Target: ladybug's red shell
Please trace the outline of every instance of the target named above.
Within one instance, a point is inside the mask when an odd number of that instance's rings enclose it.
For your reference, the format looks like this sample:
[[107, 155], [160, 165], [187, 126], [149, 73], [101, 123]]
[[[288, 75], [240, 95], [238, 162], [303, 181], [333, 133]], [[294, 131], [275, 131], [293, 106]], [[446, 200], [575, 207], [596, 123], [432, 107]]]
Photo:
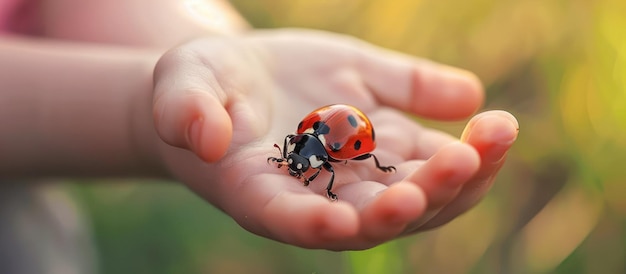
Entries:
[[336, 160], [349, 160], [373, 151], [376, 147], [374, 130], [372, 124], [365, 114], [356, 108], [351, 106], [337, 104], [339, 105], [331, 105], [320, 108], [307, 115], [298, 125], [297, 134], [312, 133], [318, 135], [318, 137], [324, 144], [327, 152], [330, 157]]
[[326, 190], [327, 196], [332, 200], [337, 200], [337, 195], [331, 192], [336, 172], [330, 162], [341, 162], [349, 160], [364, 160], [372, 158], [376, 164], [376, 168], [384, 172], [392, 172], [397, 169], [392, 166], [382, 166], [376, 156], [370, 153], [375, 149], [375, 139], [374, 130], [370, 121], [360, 110], [348, 105], [330, 105], [316, 110], [305, 117], [298, 126], [296, 134], [289, 134], [285, 137], [283, 146], [274, 145], [279, 151], [281, 157], [268, 157], [266, 161], [278, 163], [277, 167], [280, 168], [284, 166], [288, 167], [289, 175], [303, 180], [305, 187], [320, 174], [321, 170], [325, 170], [331, 174]]

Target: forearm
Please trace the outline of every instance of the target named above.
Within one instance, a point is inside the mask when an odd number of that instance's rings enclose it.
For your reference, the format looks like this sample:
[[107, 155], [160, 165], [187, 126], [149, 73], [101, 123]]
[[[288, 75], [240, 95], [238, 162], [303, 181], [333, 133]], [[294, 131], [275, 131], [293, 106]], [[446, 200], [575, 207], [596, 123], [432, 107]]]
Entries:
[[2, 92], [0, 99], [0, 177], [78, 176], [159, 175], [161, 168], [154, 148], [158, 139], [152, 129], [150, 102], [152, 87], [152, 72], [159, 55], [152, 52], [66, 43], [0, 37], [0, 88]]
[[42, 0], [41, 16], [42, 20], [41, 24], [44, 36], [70, 40], [135, 46], [139, 47], [170, 48], [197, 37], [212, 35], [227, 35], [239, 33], [249, 28], [247, 23], [226, 0], [129, 0], [95, 1], [73, 0]]
[[[163, 144], [155, 132], [151, 115], [152, 77], [154, 66], [162, 51], [198, 36], [235, 34], [248, 28], [247, 24], [226, 1], [218, 0], [157, 0], [99, 1], [65, 0], [42, 0], [39, 8], [42, 39], [12, 38], [0, 36], [0, 155], [0, 178], [19, 177], [64, 176], [120, 176], [131, 175], [162, 176], [164, 172], [156, 148]], [[135, 46], [132, 48], [117, 48], [111, 45]], [[59, 38], [67, 42], [55, 42], [49, 38]], [[91, 42], [96, 44], [85, 44], [80, 42]], [[157, 52], [150, 52], [149, 47]]]

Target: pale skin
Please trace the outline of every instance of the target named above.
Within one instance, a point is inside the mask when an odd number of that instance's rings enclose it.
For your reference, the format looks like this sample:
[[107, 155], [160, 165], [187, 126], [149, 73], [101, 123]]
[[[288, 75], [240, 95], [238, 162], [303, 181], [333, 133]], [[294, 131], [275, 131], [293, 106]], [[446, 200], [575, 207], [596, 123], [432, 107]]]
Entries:
[[[236, 15], [232, 15], [230, 28], [212, 27], [195, 20], [174, 20], [181, 28], [198, 33], [175, 32], [162, 38], [138, 38], [130, 33], [94, 35], [107, 24], [95, 24], [72, 35], [72, 25], [55, 4], [55, 15], [45, 19], [60, 21], [48, 36], [61, 37], [62, 41], [24, 39], [19, 37], [0, 37], [0, 82], [3, 95], [0, 104], [0, 172], [4, 178], [28, 179], [49, 176], [88, 176], [93, 177], [146, 176], [171, 179], [182, 183], [230, 216], [247, 230], [264, 237], [302, 247], [336, 250], [366, 249], [400, 237], [441, 226], [470, 209], [486, 194], [517, 135], [518, 125], [514, 117], [505, 111], [487, 111], [471, 117], [483, 103], [483, 90], [477, 78], [468, 72], [382, 49], [349, 37], [323, 32], [298, 30], [249, 31]], [[344, 103], [356, 106], [368, 115], [376, 129], [377, 147], [374, 152], [383, 165], [395, 165], [397, 172], [389, 174], [377, 170], [372, 160], [333, 164], [337, 175], [333, 191], [340, 199], [333, 203], [324, 195], [329, 176], [324, 170], [307, 188], [284, 169], [267, 163], [267, 158], [279, 156], [274, 144], [281, 144], [286, 135], [294, 132], [299, 120], [316, 107], [332, 103]], [[416, 124], [406, 113], [443, 121], [471, 118], [461, 136], [457, 137]], [[118, 31], [142, 33], [143, 26], [128, 17], [129, 27]], [[110, 1], [102, 1], [101, 5], [127, 9], [129, 15], [141, 11]], [[179, 2], [162, 0], [164, 12]], [[233, 11], [219, 1], [219, 6], [227, 14]], [[105, 20], [108, 14], [99, 14], [103, 18], [91, 16], [92, 20]], [[87, 44], [74, 41], [91, 41], [97, 43]]]

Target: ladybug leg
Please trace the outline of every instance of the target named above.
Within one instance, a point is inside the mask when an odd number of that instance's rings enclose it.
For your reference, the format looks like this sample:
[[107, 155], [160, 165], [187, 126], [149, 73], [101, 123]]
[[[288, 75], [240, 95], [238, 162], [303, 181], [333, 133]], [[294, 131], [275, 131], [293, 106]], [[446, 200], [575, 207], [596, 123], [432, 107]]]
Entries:
[[373, 158], [375, 162], [377, 168], [383, 171], [384, 172], [389, 172], [396, 171], [396, 168], [393, 166], [381, 166], [379, 161], [375, 155], [373, 154], [368, 153], [352, 159], [353, 160], [364, 160], [369, 158]]
[[308, 186], [311, 180], [305, 176], [303, 172], [301, 171], [299, 171], [296, 177], [299, 179], [303, 178], [303, 184], [304, 186]]
[[330, 163], [327, 162], [323, 164], [324, 169], [331, 173], [331, 177], [328, 184], [326, 188], [327, 194], [327, 195], [332, 201], [336, 201], [338, 199], [336, 194], [334, 194], [331, 190], [333, 186], [335, 175], [334, 169]]
[[299, 179], [303, 177], [304, 176], [302, 172], [300, 170], [300, 172], [289, 169], [288, 171], [290, 175]]
[[313, 175], [308, 178], [305, 178], [304, 183], [305, 186], [308, 186], [310, 182], [314, 180], [320, 173], [321, 169], [317, 169], [317, 170]]
[[268, 157], [267, 159], [268, 165], [270, 162], [274, 162], [278, 163], [277, 168], [281, 168], [284, 164], [285, 165], [284, 163], [286, 160], [282, 158], [270, 157]]

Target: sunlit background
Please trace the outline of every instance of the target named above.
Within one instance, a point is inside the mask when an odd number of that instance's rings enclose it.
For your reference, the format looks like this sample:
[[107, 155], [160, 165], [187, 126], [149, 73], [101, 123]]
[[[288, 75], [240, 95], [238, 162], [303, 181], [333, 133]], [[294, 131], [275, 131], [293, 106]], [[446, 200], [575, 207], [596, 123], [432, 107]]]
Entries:
[[[116, 187], [84, 184], [71, 186], [69, 191], [90, 223], [101, 273], [626, 273], [626, 2], [620, 0], [520, 1], [476, 0], [472, 1], [436, 0], [412, 1], [336, 0], [318, 1], [271, 0], [257, 1], [238, 0], [232, 2], [254, 26], [260, 28], [303, 27], [328, 30], [352, 35], [378, 45], [474, 71], [486, 85], [487, 99], [484, 109], [505, 109], [517, 116], [521, 126], [520, 136], [492, 191], [479, 206], [441, 229], [406, 238], [363, 252], [335, 252], [304, 250], [260, 238], [243, 230], [230, 219], [182, 187], [172, 184], [121, 184]], [[423, 122], [458, 136], [464, 123]]]

